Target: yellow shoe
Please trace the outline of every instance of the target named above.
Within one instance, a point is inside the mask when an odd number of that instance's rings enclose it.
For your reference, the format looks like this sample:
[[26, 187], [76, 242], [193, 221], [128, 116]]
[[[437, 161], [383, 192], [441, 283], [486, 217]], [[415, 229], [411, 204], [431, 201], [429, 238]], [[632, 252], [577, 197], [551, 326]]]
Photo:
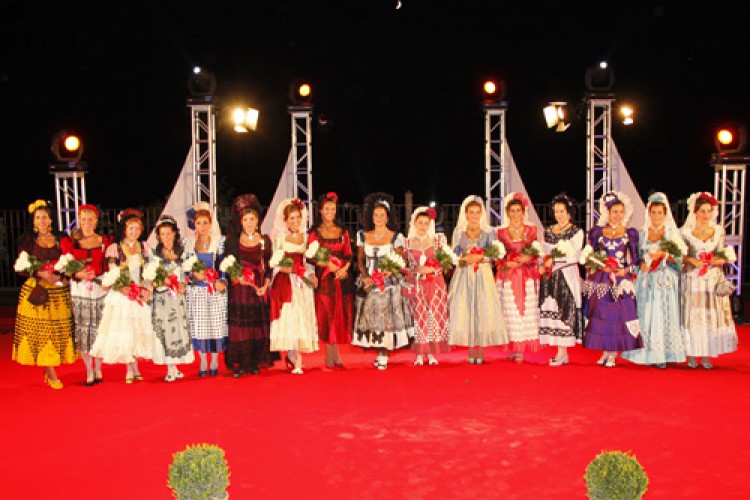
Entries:
[[63, 389], [63, 384], [59, 379], [57, 380], [51, 380], [46, 373], [44, 376], [44, 382], [51, 388], [56, 390]]

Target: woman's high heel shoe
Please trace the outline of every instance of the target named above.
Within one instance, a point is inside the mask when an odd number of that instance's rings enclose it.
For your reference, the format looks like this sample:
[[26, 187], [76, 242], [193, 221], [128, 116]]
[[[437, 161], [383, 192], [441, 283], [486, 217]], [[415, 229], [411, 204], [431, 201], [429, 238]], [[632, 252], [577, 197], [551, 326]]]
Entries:
[[285, 358], [285, 363], [287, 367], [287, 368], [294, 369], [294, 364], [290, 359], [288, 355]]
[[608, 357], [608, 353], [605, 352], [600, 358], [597, 362], [597, 365], [602, 366], [603, 366], [606, 364]]
[[63, 389], [63, 385], [62, 383], [59, 379], [57, 380], [51, 380], [45, 372], [44, 378], [44, 382], [51, 388], [56, 390]]
[[551, 366], [561, 366], [567, 364], [568, 364], [569, 359], [567, 354], [561, 358], [557, 359], [557, 358], [550, 359], [549, 364]]
[[612, 368], [616, 366], [616, 355], [609, 355], [606, 361], [605, 366], [608, 368]]

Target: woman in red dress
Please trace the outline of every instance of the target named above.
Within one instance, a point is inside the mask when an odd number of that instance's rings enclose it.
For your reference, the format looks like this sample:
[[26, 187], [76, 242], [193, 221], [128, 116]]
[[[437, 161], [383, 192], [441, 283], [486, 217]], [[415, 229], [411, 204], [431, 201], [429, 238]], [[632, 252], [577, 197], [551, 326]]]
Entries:
[[345, 368], [339, 356], [339, 344], [350, 344], [353, 325], [354, 297], [354, 286], [349, 271], [353, 254], [348, 231], [336, 223], [337, 204], [338, 196], [332, 191], [321, 196], [318, 202], [318, 216], [315, 225], [308, 234], [308, 247], [315, 242], [330, 250], [330, 257], [327, 262], [315, 262], [318, 285], [314, 294], [319, 339], [326, 343], [326, 367], [331, 368]]
[[85, 268], [73, 275], [70, 282], [72, 307], [75, 326], [75, 344], [80, 353], [86, 368], [86, 387], [102, 382], [102, 358], [91, 356], [90, 351], [96, 338], [98, 328], [101, 321], [104, 302], [107, 292], [94, 280], [106, 271], [105, 251], [112, 242], [111, 236], [101, 235], [96, 232], [99, 214], [98, 210], [94, 205], [86, 204], [79, 207], [77, 220], [78, 228], [71, 233], [70, 237], [64, 237], [61, 241], [62, 254], [71, 254], [76, 260], [84, 262]]
[[[508, 358], [522, 364], [525, 351], [536, 351], [538, 347], [539, 314], [538, 295], [539, 288], [538, 257], [541, 246], [537, 238], [537, 227], [527, 222], [528, 199], [520, 193], [512, 192], [507, 195], [504, 201], [505, 209], [505, 218], [497, 233], [498, 240], [506, 247], [506, 257], [498, 261], [496, 280], [501, 299], [502, 309], [510, 340], [512, 352]], [[536, 256], [531, 253], [533, 248], [536, 252]]]
[[448, 351], [448, 296], [442, 266], [436, 259], [437, 250], [446, 246], [446, 237], [441, 233], [435, 233], [435, 209], [422, 206], [414, 210], [411, 219], [406, 247], [409, 271], [406, 279], [411, 285], [407, 294], [413, 319], [415, 324], [415, 339], [412, 347], [417, 354], [414, 362], [415, 366], [423, 365], [425, 354], [429, 365], [437, 365], [438, 361], [434, 354], [440, 351]]

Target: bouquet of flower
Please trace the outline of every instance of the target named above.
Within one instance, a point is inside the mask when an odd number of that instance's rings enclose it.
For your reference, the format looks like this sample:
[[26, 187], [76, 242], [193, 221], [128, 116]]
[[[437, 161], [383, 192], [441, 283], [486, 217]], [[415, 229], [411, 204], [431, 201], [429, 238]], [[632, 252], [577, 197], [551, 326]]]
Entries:
[[398, 277], [402, 276], [403, 269], [406, 267], [406, 263], [402, 257], [394, 250], [378, 260], [378, 269], [382, 272], [390, 272]]
[[207, 268], [206, 264], [202, 260], [198, 259], [196, 255], [192, 255], [192, 256], [184, 261], [182, 265], [182, 269], [186, 272], [205, 272]]
[[710, 263], [713, 258], [725, 259], [728, 262], [735, 262], [737, 259], [736, 253], [732, 246], [725, 246], [724, 248], [715, 252], [699, 252], [698, 257], [703, 264], [698, 274], [701, 277], [707, 273], [710, 268]]
[[67, 253], [62, 255], [54, 265], [54, 270], [65, 275], [72, 276], [85, 269], [86, 265], [83, 261], [77, 260], [69, 253]]
[[541, 252], [541, 244], [536, 240], [526, 245], [521, 249], [521, 254], [525, 255], [529, 255], [534, 257], [538, 257]]
[[558, 242], [551, 250], [549, 257], [554, 260], [555, 259], [563, 258], [572, 256], [575, 252], [573, 247], [569, 240], [563, 239]]
[[664, 257], [654, 258], [654, 256], [659, 250], [663, 251], [666, 255], [676, 259], [679, 258], [688, 250], [684, 243], [675, 241], [662, 237], [657, 244], [651, 246], [648, 254], [644, 260], [648, 263], [651, 271], [655, 271], [665, 259]]
[[[222, 261], [219, 267], [219, 270], [227, 274], [232, 282], [233, 283], [237, 283], [239, 279], [245, 277], [244, 268], [240, 262], [236, 259], [234, 255], [227, 255]], [[250, 272], [252, 278], [252, 270]]]
[[726, 260], [728, 262], [736, 262], [737, 258], [736, 253], [732, 245], [728, 245], [714, 253], [714, 257]]
[[287, 267], [292, 268], [292, 274], [298, 277], [301, 282], [303, 282], [310, 287], [314, 287], [314, 283], [310, 279], [306, 277], [307, 269], [305, 265], [301, 263], [299, 264], [295, 264], [294, 260], [290, 257], [281, 249], [274, 250], [274, 252], [270, 260], [270, 265], [273, 267]]
[[457, 263], [459, 259], [457, 255], [453, 252], [451, 248], [446, 245], [442, 245], [442, 246], [436, 249], [435, 256], [436, 259], [442, 267], [445, 273], [449, 272]]
[[582, 265], [587, 269], [591, 271], [596, 271], [606, 266], [608, 257], [604, 251], [600, 251], [596, 252], [590, 245], [586, 245], [583, 250], [580, 257], [579, 262]]
[[128, 286], [132, 283], [129, 268], [124, 264], [120, 266], [110, 266], [109, 270], [104, 273], [101, 277], [101, 286], [114, 289], [115, 291], [119, 291]]
[[[318, 241], [313, 241], [305, 252], [305, 256], [319, 264], [326, 265], [330, 262], [340, 268], [344, 265], [344, 261], [338, 257], [331, 254], [331, 249], [328, 247], [320, 245]], [[326, 277], [331, 271], [327, 267], [322, 273], [321, 278]]]
[[[481, 255], [484, 257], [492, 259], [502, 259], [506, 254], [506, 250], [502, 242], [495, 240], [490, 244], [482, 248], [474, 247], [469, 251], [469, 255]], [[473, 267], [475, 273], [478, 269], [480, 262], [476, 262]], [[464, 267], [468, 265], [467, 261], [460, 261], [460, 266]]]
[[14, 270], [19, 273], [24, 272], [32, 275], [36, 272], [42, 269], [49, 270], [54, 270], [54, 267], [51, 263], [42, 261], [33, 255], [30, 254], [25, 251], [22, 251], [14, 264]]
[[151, 283], [156, 288], [164, 286], [168, 288], [170, 294], [175, 295], [179, 288], [179, 267], [174, 267], [171, 271], [165, 267], [162, 260], [157, 257], [153, 257], [153, 259], [147, 263], [142, 274], [143, 278]]
[[[438, 260], [434, 258], [428, 258], [423, 254], [420, 258], [419, 265], [425, 267], [431, 268], [436, 270], [441, 269], [442, 271], [443, 267], [442, 265]], [[425, 277], [430, 281], [434, 280], [435, 272], [429, 272]], [[416, 276], [419, 277], [419, 275]]]

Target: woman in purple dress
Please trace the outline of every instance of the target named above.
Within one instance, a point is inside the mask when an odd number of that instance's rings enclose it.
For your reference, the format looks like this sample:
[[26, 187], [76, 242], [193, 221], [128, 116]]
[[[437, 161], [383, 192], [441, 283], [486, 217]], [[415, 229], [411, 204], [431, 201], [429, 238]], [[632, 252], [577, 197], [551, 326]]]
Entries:
[[633, 281], [634, 271], [638, 263], [638, 233], [636, 229], [625, 227], [633, 211], [629, 198], [621, 192], [613, 191], [605, 194], [599, 201], [600, 218], [596, 226], [592, 227], [589, 234], [589, 243], [595, 252], [602, 252], [606, 255], [600, 262], [598, 269], [588, 275], [584, 283], [583, 293], [585, 298], [584, 313], [587, 323], [584, 333], [583, 346], [590, 349], [602, 350], [603, 354], [597, 362], [600, 366], [614, 367], [618, 352], [640, 349], [643, 345], [635, 301], [635, 289]]

